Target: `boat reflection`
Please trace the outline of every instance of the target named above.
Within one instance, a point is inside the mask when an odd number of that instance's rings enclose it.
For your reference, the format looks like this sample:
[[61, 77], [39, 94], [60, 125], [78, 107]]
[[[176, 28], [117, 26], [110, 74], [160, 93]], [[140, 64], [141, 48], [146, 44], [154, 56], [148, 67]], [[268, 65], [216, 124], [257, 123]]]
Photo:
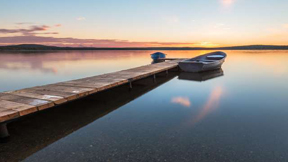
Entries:
[[197, 73], [181, 72], [178, 77], [178, 79], [183, 80], [198, 81], [200, 82], [216, 78], [224, 75], [224, 73], [222, 69], [218, 69], [218, 70], [209, 71]]
[[152, 64], [161, 63], [161, 62], [165, 62], [165, 60], [154, 60], [150, 63]]

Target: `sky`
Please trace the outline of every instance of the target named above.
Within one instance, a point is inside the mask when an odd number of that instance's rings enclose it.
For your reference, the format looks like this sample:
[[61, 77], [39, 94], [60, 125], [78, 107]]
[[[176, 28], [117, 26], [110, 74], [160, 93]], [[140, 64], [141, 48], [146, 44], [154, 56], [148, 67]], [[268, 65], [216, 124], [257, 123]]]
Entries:
[[272, 45], [288, 45], [288, 0], [177, 0], [83, 0], [79, 1], [63, 0], [39, 0], [35, 1], [31, 0], [0, 0], [0, 45], [21, 44], [39, 44], [61, 46], [84, 47], [208, 47], [261, 44]]

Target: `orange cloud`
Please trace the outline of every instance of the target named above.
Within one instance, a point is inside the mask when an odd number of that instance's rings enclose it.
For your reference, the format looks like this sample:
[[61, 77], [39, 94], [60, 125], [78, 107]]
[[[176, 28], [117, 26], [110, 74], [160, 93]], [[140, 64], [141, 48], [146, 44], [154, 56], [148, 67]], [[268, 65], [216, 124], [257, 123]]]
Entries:
[[191, 103], [188, 97], [176, 97], [172, 98], [171, 102], [174, 103], [179, 104], [185, 107], [190, 107], [191, 105]]
[[196, 43], [195, 46], [206, 47], [216, 47], [220, 45], [218, 44], [217, 44], [209, 42], [199, 42], [201, 43]]

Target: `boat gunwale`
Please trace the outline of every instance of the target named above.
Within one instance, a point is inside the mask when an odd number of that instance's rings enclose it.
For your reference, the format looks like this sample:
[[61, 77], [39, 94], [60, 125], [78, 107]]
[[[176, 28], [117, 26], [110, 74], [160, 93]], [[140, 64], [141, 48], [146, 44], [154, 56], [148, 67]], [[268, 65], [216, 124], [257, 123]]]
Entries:
[[[213, 52], [205, 54], [198, 56], [188, 59], [180, 61], [179, 63], [187, 63], [200, 64], [198, 63], [203, 64], [210, 64], [212, 63], [221, 61], [226, 59], [227, 55], [226, 53], [219, 51], [215, 51], [217, 52]], [[220, 55], [224, 56], [223, 57], [223, 58], [216, 60], [211, 60], [205, 59], [207, 56], [212, 55], [217, 55], [215, 54]]]

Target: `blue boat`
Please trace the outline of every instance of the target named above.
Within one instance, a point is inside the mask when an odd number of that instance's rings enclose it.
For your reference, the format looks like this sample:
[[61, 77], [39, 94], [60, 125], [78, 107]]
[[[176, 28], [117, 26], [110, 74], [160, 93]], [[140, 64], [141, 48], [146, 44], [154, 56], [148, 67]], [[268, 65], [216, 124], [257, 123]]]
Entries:
[[165, 54], [161, 52], [158, 52], [151, 54], [151, 58], [154, 60], [158, 60], [160, 58], [166, 58], [166, 54]]

